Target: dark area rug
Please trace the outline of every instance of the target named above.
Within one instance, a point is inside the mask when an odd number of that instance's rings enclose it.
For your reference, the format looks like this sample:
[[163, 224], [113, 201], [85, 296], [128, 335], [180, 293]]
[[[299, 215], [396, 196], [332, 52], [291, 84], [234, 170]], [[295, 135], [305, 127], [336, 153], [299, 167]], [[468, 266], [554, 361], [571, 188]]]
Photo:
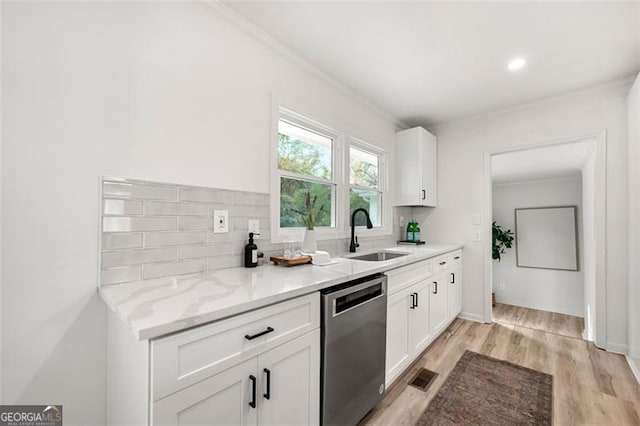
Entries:
[[466, 351], [457, 363], [436, 395], [415, 425], [552, 425], [552, 376], [544, 373], [470, 351]]

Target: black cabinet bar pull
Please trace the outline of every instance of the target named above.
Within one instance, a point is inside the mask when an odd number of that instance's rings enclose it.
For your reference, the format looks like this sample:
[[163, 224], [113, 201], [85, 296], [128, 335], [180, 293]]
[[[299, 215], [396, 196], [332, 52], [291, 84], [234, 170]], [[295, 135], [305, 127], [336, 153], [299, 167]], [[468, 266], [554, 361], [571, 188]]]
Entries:
[[245, 335], [245, 339], [250, 340], [252, 340], [256, 338], [264, 335], [274, 331], [275, 330], [271, 327], [267, 327], [267, 329], [266, 330], [256, 334], [252, 335]]
[[415, 293], [412, 293], [411, 296], [411, 304], [410, 309], [415, 309], [416, 305], [415, 304]]
[[455, 260], [459, 259], [461, 257], [459, 256], [455, 256], [454, 259]]
[[250, 407], [254, 408], [255, 410], [256, 406], [256, 377], [252, 375], [250, 375], [249, 378], [252, 382], [252, 399], [249, 403]]
[[425, 200], [426, 198], [426, 190], [423, 189], [422, 192], [422, 200]]
[[439, 263], [439, 265], [443, 265], [446, 264], [446, 261], [443, 261]]
[[452, 284], [455, 283], [455, 273], [451, 273], [451, 282]]
[[270, 399], [270, 380], [271, 372], [269, 369], [265, 368], [263, 370], [266, 375], [266, 393], [263, 394], [264, 398], [268, 400]]
[[434, 281], [433, 283], [435, 286], [433, 293], [433, 294], [437, 294], [438, 292], [438, 283]]
[[416, 307], [420, 306], [419, 305], [419, 295], [416, 291], [415, 295]]

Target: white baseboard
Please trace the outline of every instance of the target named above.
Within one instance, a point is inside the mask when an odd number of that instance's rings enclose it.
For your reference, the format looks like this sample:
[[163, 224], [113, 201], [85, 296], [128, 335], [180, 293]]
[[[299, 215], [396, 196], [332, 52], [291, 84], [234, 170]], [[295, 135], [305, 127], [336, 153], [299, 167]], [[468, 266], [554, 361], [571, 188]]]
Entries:
[[621, 354], [626, 356], [626, 354], [628, 349], [627, 345], [615, 343], [607, 342], [606, 350], [614, 353]]
[[462, 312], [457, 316], [460, 318], [473, 321], [478, 322], [484, 323], [484, 317], [480, 315], [473, 314], [464, 312]]
[[633, 358], [625, 355], [625, 357], [635, 377], [637, 382], [640, 384], [640, 365], [638, 365], [638, 361], [640, 361], [640, 360], [637, 361]]

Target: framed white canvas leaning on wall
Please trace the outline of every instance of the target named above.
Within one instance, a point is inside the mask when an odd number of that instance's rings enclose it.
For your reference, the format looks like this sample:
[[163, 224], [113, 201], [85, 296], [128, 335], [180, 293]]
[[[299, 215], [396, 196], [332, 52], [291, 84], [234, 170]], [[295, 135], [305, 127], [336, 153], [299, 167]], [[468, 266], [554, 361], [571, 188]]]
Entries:
[[575, 271], [579, 271], [577, 232], [577, 206], [555, 206], [551, 207], [521, 208], [515, 209], [516, 238], [516, 251], [517, 267], [523, 267]]

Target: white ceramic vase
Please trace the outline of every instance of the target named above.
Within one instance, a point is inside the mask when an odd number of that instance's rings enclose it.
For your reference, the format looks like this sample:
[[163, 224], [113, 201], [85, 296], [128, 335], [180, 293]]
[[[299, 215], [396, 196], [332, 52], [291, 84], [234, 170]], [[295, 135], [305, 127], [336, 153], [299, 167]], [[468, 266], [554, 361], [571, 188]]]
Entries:
[[317, 246], [315, 230], [306, 229], [305, 232], [302, 245], [302, 251], [305, 253], [315, 253], [317, 249]]

